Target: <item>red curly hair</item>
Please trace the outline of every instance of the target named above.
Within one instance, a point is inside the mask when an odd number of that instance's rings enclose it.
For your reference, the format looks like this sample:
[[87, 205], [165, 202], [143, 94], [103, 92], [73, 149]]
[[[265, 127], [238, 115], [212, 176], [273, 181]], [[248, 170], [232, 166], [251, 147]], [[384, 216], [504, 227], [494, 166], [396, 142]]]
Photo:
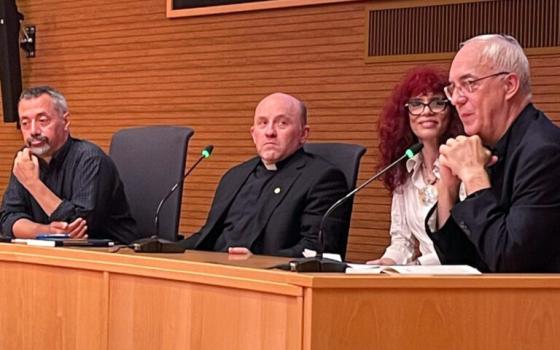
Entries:
[[[448, 83], [448, 75], [441, 69], [434, 67], [422, 66], [409, 70], [400, 83], [396, 85], [382, 112], [379, 122], [379, 145], [380, 155], [377, 169], [382, 169], [404, 154], [406, 149], [419, 140], [410, 129], [409, 114], [405, 106], [410, 97], [431, 93], [439, 93], [444, 94], [443, 89]], [[408, 175], [405, 162], [401, 162], [386, 173], [382, 179], [386, 188], [392, 192], [399, 186], [405, 183]], [[440, 144], [449, 138], [459, 135], [463, 129], [455, 108], [450, 104], [449, 124], [441, 139]]]

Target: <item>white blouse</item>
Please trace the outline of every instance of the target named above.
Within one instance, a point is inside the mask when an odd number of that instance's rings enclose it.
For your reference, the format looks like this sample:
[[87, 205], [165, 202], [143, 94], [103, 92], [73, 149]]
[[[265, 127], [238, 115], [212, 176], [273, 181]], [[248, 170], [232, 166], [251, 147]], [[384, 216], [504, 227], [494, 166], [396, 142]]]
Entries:
[[[422, 175], [421, 167], [423, 159], [421, 153], [406, 161], [406, 169], [411, 174], [405, 183], [397, 188], [393, 194], [392, 201], [390, 234], [391, 238], [391, 243], [381, 258], [391, 258], [398, 264], [404, 264], [419, 263], [423, 265], [439, 265], [440, 261], [435, 251], [433, 243], [426, 233], [424, 223], [428, 212], [437, 199], [437, 190], [435, 185], [430, 188], [430, 194], [435, 196], [435, 200], [424, 200], [427, 186]], [[436, 158], [433, 169], [434, 174], [439, 180], [439, 162]], [[417, 246], [420, 254], [416, 261], [414, 257]]]

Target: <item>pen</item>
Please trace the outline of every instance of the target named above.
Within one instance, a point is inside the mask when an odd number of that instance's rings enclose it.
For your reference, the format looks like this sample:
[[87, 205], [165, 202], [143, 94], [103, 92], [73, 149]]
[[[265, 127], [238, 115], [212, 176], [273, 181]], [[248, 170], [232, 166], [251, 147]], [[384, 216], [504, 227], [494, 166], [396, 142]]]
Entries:
[[36, 236], [36, 239], [54, 239], [52, 238], [61, 239], [65, 239], [70, 238], [70, 235], [68, 234], [40, 234]]

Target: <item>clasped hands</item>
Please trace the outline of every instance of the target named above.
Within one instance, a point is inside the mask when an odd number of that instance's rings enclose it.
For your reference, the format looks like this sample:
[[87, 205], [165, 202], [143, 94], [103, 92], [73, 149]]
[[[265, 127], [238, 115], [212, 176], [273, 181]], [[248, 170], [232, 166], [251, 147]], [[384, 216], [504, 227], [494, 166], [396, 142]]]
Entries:
[[69, 223], [62, 221], [54, 221], [49, 224], [49, 234], [69, 234], [70, 238], [79, 239], [87, 239], [87, 223], [85, 219], [81, 218], [78, 218], [73, 221]]
[[247, 248], [243, 247], [229, 247], [228, 250], [228, 259], [231, 260], [246, 260], [250, 258], [253, 255], [251, 251]]
[[479, 136], [461, 136], [448, 139], [446, 143], [441, 145], [439, 149], [440, 177], [440, 189], [444, 189], [457, 191], [461, 182], [464, 182], [466, 194], [468, 195], [482, 189], [491, 187], [489, 177], [486, 171], [486, 167], [496, 163], [497, 157], [492, 155], [489, 149], [484, 147]]

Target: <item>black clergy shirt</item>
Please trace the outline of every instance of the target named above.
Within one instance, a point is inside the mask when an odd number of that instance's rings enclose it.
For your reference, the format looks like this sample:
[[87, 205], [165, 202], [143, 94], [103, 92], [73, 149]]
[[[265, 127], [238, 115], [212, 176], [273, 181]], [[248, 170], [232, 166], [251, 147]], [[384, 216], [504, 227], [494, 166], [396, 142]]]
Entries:
[[123, 186], [114, 163], [99, 147], [89, 142], [69, 137], [66, 143], [54, 155], [49, 164], [40, 159], [40, 180], [56, 195], [62, 199], [62, 203], [48, 216], [42, 209], [38, 203], [12, 173], [2, 203], [0, 221], [2, 233], [7, 236], [13, 236], [12, 228], [14, 223], [19, 219], [26, 218], [36, 223], [45, 224], [55, 221], [71, 222], [80, 217], [87, 221], [87, 233], [90, 238], [108, 238], [124, 243], [129, 243], [137, 238], [135, 232], [135, 220], [131, 217], [129, 207], [124, 193]]
[[255, 220], [254, 219], [257, 212], [256, 208], [259, 199], [263, 190], [269, 181], [275, 174], [275, 170], [267, 170], [262, 162], [260, 162], [244, 183], [231, 205], [223, 223], [222, 233], [217, 239], [214, 245], [214, 251], [226, 251], [228, 247], [245, 247], [251, 249], [250, 245], [248, 232], [252, 232]]

